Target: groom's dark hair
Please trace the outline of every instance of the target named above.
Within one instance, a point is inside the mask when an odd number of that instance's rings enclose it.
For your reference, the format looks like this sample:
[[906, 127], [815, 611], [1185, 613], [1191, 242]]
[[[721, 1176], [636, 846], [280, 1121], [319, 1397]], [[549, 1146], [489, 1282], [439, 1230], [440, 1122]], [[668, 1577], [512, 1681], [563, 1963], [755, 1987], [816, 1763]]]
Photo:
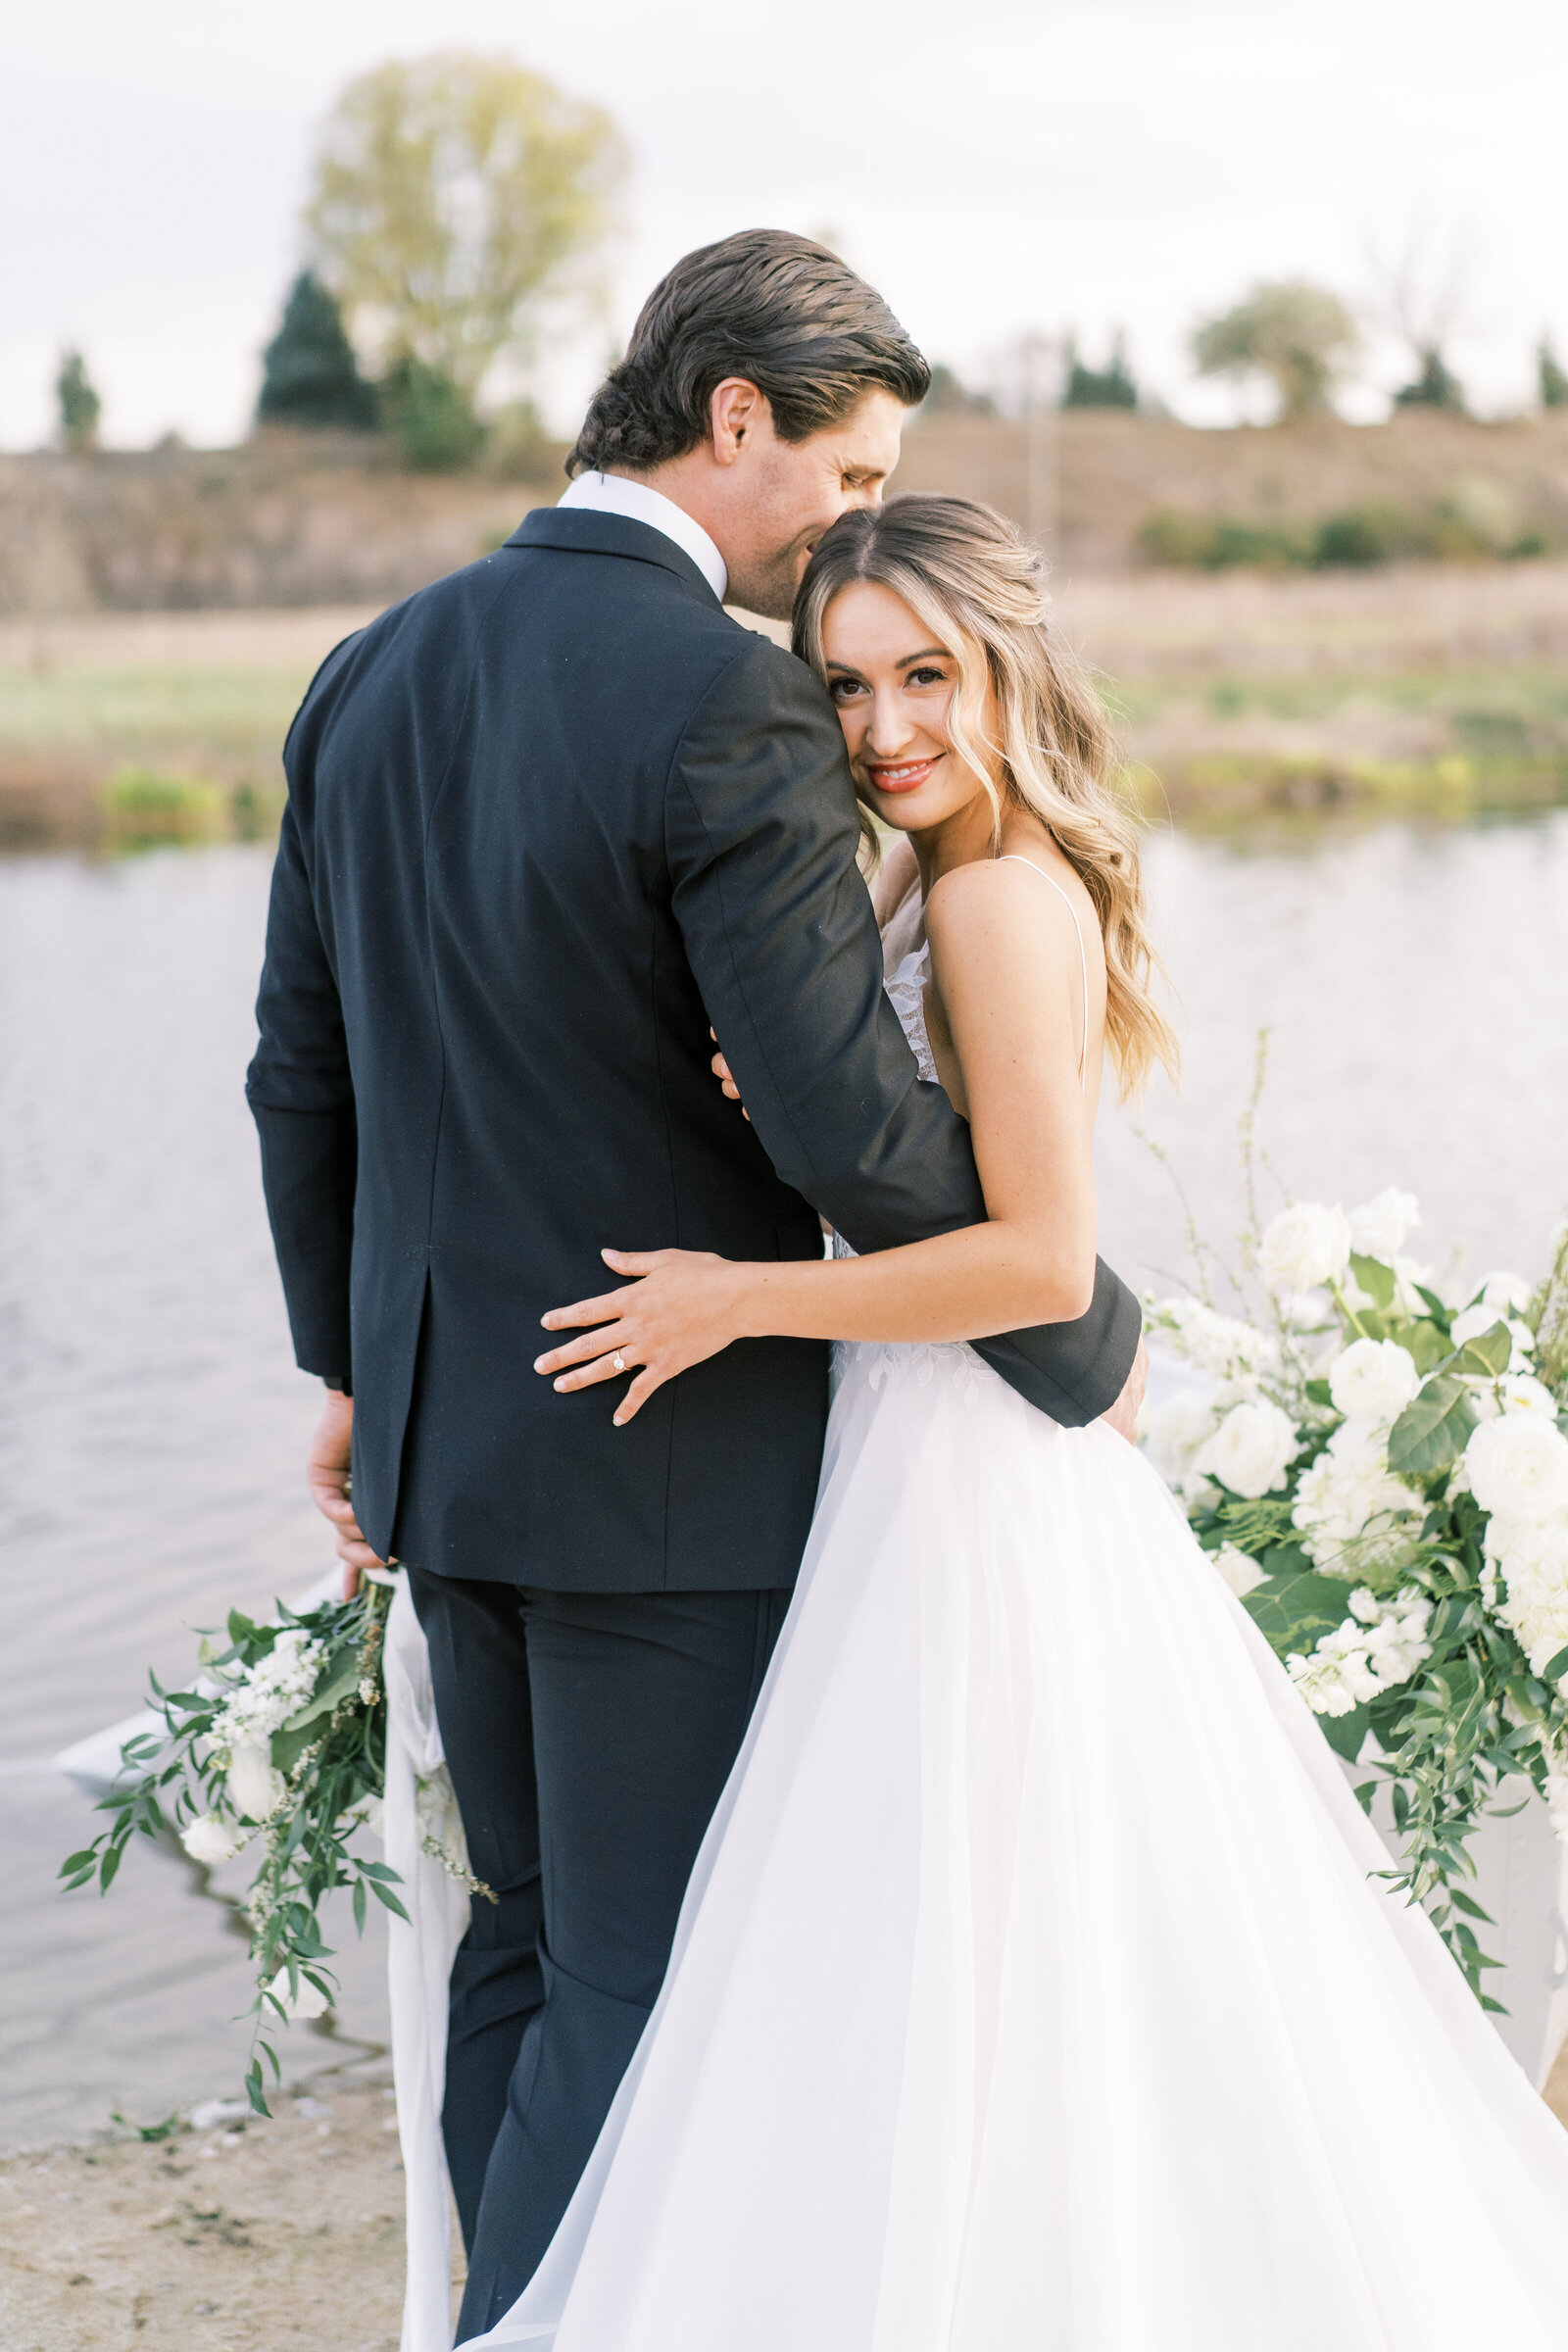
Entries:
[[926, 361], [878, 294], [824, 246], [787, 232], [754, 228], [687, 254], [655, 288], [638, 317], [625, 356], [596, 392], [566, 466], [567, 474], [611, 466], [645, 471], [690, 451], [709, 435], [711, 393], [727, 377], [745, 377], [765, 394], [779, 437], [796, 444], [843, 418], [872, 388], [884, 388], [908, 407], [924, 399], [932, 381]]

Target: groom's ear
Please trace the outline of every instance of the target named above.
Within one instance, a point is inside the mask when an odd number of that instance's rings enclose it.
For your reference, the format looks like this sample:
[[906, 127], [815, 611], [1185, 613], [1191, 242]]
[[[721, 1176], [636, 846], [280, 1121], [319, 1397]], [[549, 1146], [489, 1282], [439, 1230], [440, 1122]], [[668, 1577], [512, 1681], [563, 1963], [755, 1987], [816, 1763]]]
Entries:
[[711, 394], [710, 408], [712, 455], [719, 466], [731, 466], [771, 421], [770, 405], [756, 383], [740, 376], [722, 380]]

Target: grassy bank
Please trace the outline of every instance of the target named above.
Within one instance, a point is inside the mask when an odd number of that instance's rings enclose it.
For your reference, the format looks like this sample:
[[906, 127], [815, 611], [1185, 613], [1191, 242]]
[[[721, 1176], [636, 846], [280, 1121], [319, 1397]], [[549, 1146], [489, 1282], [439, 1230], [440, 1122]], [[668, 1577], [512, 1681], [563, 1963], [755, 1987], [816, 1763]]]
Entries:
[[[1425, 812], [1441, 818], [1568, 800], [1568, 563], [1446, 568], [1413, 566], [1351, 579], [1147, 575], [1061, 580], [1062, 624], [1094, 666], [1122, 734], [1134, 783], [1149, 809], [1197, 825], [1249, 822], [1270, 812]], [[321, 657], [369, 612], [330, 607], [297, 612], [110, 615], [0, 625], [0, 849], [87, 846], [112, 852], [158, 842], [265, 837], [281, 801], [280, 748], [290, 717]]]

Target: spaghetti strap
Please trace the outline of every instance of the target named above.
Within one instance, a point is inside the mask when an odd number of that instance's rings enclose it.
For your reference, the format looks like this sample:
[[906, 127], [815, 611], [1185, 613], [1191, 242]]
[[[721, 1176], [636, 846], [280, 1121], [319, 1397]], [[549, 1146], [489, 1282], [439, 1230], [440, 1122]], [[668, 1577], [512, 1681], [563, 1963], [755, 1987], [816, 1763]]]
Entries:
[[1083, 1040], [1080, 1054], [1079, 1070], [1081, 1093], [1086, 1083], [1089, 1013], [1087, 959], [1082, 930], [1077, 910], [1069, 895], [1052, 875], [1035, 861], [1020, 854], [1011, 853], [999, 856], [998, 862], [1022, 862], [1046, 881], [1062, 898], [1072, 920], [1079, 950], [1083, 999]]

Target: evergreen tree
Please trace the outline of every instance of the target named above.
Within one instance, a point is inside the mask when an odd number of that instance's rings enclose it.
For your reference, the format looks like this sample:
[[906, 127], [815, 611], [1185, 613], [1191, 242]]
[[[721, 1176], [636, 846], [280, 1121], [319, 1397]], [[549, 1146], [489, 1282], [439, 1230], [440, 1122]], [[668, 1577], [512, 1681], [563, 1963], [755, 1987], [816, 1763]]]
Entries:
[[1540, 401], [1543, 408], [1568, 407], [1568, 374], [1557, 360], [1549, 337], [1543, 337], [1537, 352]]
[[1462, 388], [1447, 367], [1438, 346], [1431, 344], [1421, 348], [1418, 355], [1421, 364], [1420, 372], [1414, 380], [1396, 391], [1394, 396], [1396, 406], [1410, 408], [1424, 406], [1463, 415], [1466, 406]]
[[335, 299], [309, 270], [297, 277], [287, 299], [279, 330], [264, 355], [264, 378], [257, 410], [258, 421], [311, 427], [373, 428], [378, 420], [375, 388], [362, 376]]
[[1124, 337], [1119, 331], [1113, 342], [1109, 365], [1100, 371], [1082, 365], [1074, 339], [1069, 338], [1066, 350], [1067, 370], [1060, 404], [1063, 409], [1092, 408], [1137, 409], [1138, 390], [1127, 364]]
[[101, 399], [87, 375], [81, 352], [73, 349], [63, 353], [55, 387], [59, 412], [61, 435], [68, 449], [74, 453], [83, 453], [95, 447], [101, 411]]

